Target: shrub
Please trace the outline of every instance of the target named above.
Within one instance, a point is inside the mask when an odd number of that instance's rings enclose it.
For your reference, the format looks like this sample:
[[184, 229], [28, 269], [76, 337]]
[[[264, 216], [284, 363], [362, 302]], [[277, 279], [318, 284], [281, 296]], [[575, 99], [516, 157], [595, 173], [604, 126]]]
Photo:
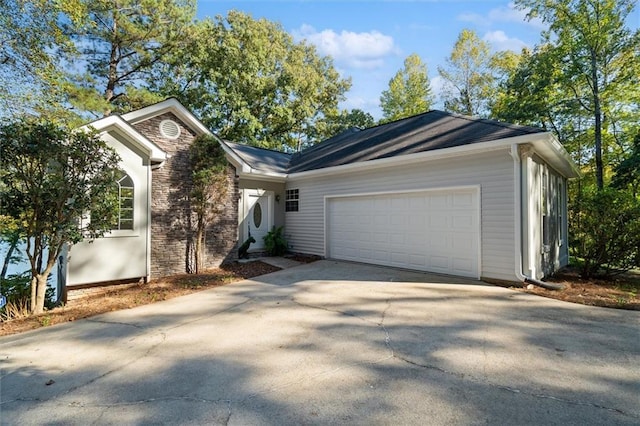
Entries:
[[609, 276], [617, 272], [621, 272], [640, 266], [640, 201], [627, 192], [606, 188], [599, 191], [594, 188], [590, 188], [583, 191], [571, 205], [569, 214], [572, 254], [583, 259], [583, 263], [581, 267], [581, 277], [588, 278], [598, 275]]
[[[30, 277], [30, 272], [28, 271], [21, 274], [10, 275], [0, 280], [0, 293], [6, 297], [7, 303], [4, 307], [0, 309], [0, 320], [4, 321], [16, 318], [29, 316], [30, 312], [29, 308], [31, 296]], [[45, 308], [50, 309], [54, 307], [54, 289], [48, 286], [46, 293]]]
[[288, 246], [286, 240], [282, 234], [283, 230], [282, 226], [276, 228], [275, 226], [269, 231], [267, 235], [263, 237], [265, 245], [266, 252], [271, 256], [280, 256], [284, 254], [287, 250]]

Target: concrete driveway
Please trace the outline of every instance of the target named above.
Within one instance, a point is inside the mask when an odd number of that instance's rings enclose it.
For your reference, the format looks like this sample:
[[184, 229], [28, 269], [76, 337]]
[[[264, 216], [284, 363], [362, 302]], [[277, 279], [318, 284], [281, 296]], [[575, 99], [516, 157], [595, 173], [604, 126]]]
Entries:
[[560, 302], [467, 280], [332, 261], [321, 261], [168, 301], [0, 339], [1, 380], [0, 417], [1, 424], [230, 424], [234, 425], [331, 424], [555, 424], [640, 424], [640, 312], [610, 310]]

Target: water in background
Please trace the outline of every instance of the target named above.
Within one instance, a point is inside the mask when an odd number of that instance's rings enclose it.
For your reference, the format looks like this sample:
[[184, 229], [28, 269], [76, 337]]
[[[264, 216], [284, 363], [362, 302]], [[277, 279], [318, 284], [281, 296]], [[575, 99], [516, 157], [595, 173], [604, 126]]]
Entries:
[[[25, 252], [26, 248], [26, 243], [20, 243], [14, 251], [14, 258], [18, 253], [20, 256], [20, 261], [16, 263], [10, 263], [8, 267], [6, 276], [8, 276], [22, 273], [30, 270], [30, 265]], [[58, 283], [58, 261], [53, 268], [48, 281], [48, 285], [54, 289], [55, 297], [57, 297]], [[0, 262], [4, 262], [5, 257], [11, 245], [6, 242], [0, 240]], [[47, 256], [47, 251], [45, 249], [44, 256]]]

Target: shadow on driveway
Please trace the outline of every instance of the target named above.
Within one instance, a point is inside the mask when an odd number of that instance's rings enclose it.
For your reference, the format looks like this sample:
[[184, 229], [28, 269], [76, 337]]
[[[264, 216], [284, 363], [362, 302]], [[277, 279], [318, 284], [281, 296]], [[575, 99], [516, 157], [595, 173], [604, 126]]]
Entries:
[[640, 420], [640, 312], [610, 310], [565, 303], [483, 284], [476, 281], [341, 262], [321, 261], [155, 304], [0, 339], [0, 424], [129, 424], [168, 423], [191, 424], [477, 424], [638, 424]]

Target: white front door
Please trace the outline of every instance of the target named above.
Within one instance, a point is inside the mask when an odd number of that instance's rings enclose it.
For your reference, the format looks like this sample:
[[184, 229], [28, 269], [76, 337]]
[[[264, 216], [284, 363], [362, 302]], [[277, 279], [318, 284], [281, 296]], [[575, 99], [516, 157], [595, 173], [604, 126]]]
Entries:
[[250, 189], [244, 189], [244, 196], [245, 213], [244, 222], [244, 234], [246, 239], [251, 235], [257, 241], [250, 245], [250, 250], [264, 249], [264, 242], [263, 238], [273, 226], [273, 199], [274, 193], [269, 191]]

